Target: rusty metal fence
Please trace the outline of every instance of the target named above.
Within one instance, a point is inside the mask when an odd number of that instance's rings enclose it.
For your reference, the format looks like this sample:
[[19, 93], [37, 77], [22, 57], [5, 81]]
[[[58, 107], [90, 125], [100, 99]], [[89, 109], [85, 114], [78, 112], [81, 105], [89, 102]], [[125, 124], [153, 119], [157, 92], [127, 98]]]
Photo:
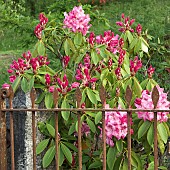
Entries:
[[[58, 153], [59, 149], [58, 145], [59, 141], [58, 130], [58, 116], [61, 111], [73, 111], [77, 113], [78, 121], [78, 161], [79, 165], [78, 170], [82, 170], [82, 153], [81, 130], [81, 116], [84, 111], [88, 111], [97, 112], [102, 111], [102, 146], [103, 154], [102, 158], [103, 170], [106, 170], [106, 140], [105, 125], [106, 127], [105, 118], [105, 111], [122, 111], [127, 112], [127, 126], [128, 124], [127, 133], [128, 155], [128, 170], [132, 170], [131, 163], [131, 125], [130, 121], [132, 112], [138, 112], [136, 111], [145, 112], [154, 112], [154, 170], [158, 170], [158, 150], [157, 127], [157, 112], [170, 112], [170, 110], [159, 110], [155, 109], [157, 105], [159, 98], [159, 93], [156, 87], [153, 89], [152, 96], [152, 100], [154, 105], [154, 109], [144, 109], [146, 110], [138, 109], [131, 109], [130, 104], [132, 97], [132, 90], [128, 87], [126, 91], [125, 97], [127, 105], [127, 109], [105, 109], [106, 99], [106, 94], [105, 90], [102, 86], [99, 94], [103, 108], [94, 109], [90, 108], [81, 109], [81, 92], [79, 88], [76, 89], [75, 96], [77, 103], [77, 108], [63, 109], [65, 108], [58, 108], [58, 101], [59, 97], [57, 89], [53, 91], [54, 109], [39, 109], [35, 108], [36, 93], [35, 89], [32, 89], [30, 96], [32, 104], [31, 108], [24, 109], [18, 108], [13, 110], [13, 105], [12, 103], [14, 95], [11, 86], [8, 90], [4, 88], [0, 90], [0, 170], [7, 170], [7, 157], [6, 134], [6, 113], [9, 112], [10, 114], [10, 135], [11, 157], [11, 170], [15, 170], [14, 149], [14, 126], [13, 122], [14, 122], [13, 112], [27, 111], [32, 112], [32, 133], [33, 155], [33, 165], [32, 170], [36, 170], [36, 120], [35, 113], [43, 111], [48, 112], [53, 112], [55, 115], [55, 148], [56, 152], [55, 159], [55, 170], [59, 170], [59, 157]], [[6, 108], [5, 100], [8, 98], [9, 100], [9, 108]]]

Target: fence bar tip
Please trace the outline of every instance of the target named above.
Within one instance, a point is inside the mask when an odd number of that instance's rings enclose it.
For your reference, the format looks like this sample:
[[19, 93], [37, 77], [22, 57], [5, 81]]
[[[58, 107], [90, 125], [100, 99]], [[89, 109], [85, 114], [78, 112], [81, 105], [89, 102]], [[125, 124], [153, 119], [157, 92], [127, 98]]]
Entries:
[[126, 90], [125, 97], [126, 102], [129, 108], [130, 104], [132, 97], [132, 91], [129, 85], [128, 85]]
[[157, 105], [159, 98], [159, 92], [156, 86], [154, 86], [152, 93], [152, 99], [154, 107], [154, 110], [157, 106]]
[[103, 107], [105, 107], [106, 103], [106, 92], [104, 87], [102, 86], [101, 85], [100, 92], [99, 93], [102, 104]]
[[81, 106], [82, 94], [79, 87], [76, 88], [75, 96], [77, 104], [77, 108], [81, 108]]

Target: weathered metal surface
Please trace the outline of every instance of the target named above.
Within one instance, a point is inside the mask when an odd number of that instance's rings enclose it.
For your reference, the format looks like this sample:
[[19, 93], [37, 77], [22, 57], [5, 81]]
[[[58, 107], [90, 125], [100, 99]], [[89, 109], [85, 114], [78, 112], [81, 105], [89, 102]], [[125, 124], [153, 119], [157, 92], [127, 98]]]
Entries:
[[126, 90], [125, 97], [126, 102], [128, 106], [128, 108], [129, 108], [131, 100], [132, 100], [132, 91], [130, 87], [129, 88], [129, 84]]
[[101, 101], [103, 108], [105, 108], [106, 102], [106, 92], [104, 87], [102, 86], [101, 86], [99, 94], [100, 96]]
[[78, 157], [79, 161], [78, 159], [79, 165], [79, 170], [82, 170], [82, 144], [81, 135], [82, 137], [81, 132], [81, 124], [82, 126], [81, 119], [81, 114], [82, 113], [78, 112], [78, 155], [79, 159]]
[[5, 92], [2, 88], [0, 91], [0, 170], [6, 170], [7, 168], [7, 155], [6, 140], [6, 117], [5, 112], [2, 111], [2, 108], [4, 108], [4, 102], [6, 101], [4, 101], [6, 94], [6, 89]]
[[153, 100], [154, 110], [157, 106], [157, 104], [159, 100], [159, 92], [156, 86], [154, 86], [152, 93], [152, 102]]
[[127, 134], [128, 132], [127, 136], [128, 150], [128, 170], [131, 170], [131, 112], [127, 112]]

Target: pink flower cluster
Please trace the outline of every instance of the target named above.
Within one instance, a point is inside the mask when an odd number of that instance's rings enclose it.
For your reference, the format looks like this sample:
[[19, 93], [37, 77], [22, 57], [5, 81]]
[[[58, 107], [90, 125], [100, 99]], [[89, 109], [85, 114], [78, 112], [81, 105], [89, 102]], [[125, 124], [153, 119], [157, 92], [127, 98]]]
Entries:
[[142, 27], [139, 23], [136, 28], [136, 31], [138, 35], [140, 35], [142, 31]]
[[155, 70], [156, 69], [152, 67], [152, 66], [151, 64], [147, 71], [148, 77], [151, 78], [152, 78], [152, 76]]
[[99, 44], [105, 44], [107, 47], [108, 51], [112, 52], [112, 53], [116, 54], [117, 50], [117, 46], [119, 41], [118, 42], [119, 35], [114, 36], [114, 32], [113, 32], [110, 30], [104, 32], [104, 36], [101, 35], [97, 36], [96, 37], [96, 43]]
[[138, 70], [142, 67], [142, 63], [141, 60], [138, 59], [138, 56], [135, 56], [134, 60], [130, 60], [130, 71], [132, 76], [134, 76]]
[[39, 22], [40, 20], [39, 25], [38, 23], [34, 30], [34, 32], [37, 38], [40, 39], [41, 39], [42, 30], [44, 29], [48, 21], [48, 17], [47, 19], [43, 13], [40, 13], [39, 16]]
[[66, 68], [67, 67], [70, 60], [70, 56], [63, 56], [63, 58], [62, 59], [64, 68]]
[[[124, 139], [126, 137], [127, 133], [127, 114], [126, 112], [122, 112], [118, 111], [120, 112], [110, 111], [106, 111], [105, 114], [106, 129], [105, 127], [106, 135], [106, 143], [112, 147], [114, 146], [113, 138], [114, 136], [117, 140]], [[102, 137], [102, 130], [99, 126], [100, 131], [101, 129], [101, 133], [100, 137]], [[109, 108], [109, 107], [108, 103], [105, 108]], [[119, 105], [118, 109], [121, 109]]]
[[65, 16], [64, 23], [64, 28], [68, 28], [72, 30], [70, 31], [77, 32], [81, 32], [84, 36], [86, 35], [88, 30], [91, 26], [92, 25], [88, 25], [90, 20], [90, 18], [88, 14], [84, 14], [84, 9], [83, 11], [82, 6], [78, 6], [78, 7], [75, 6], [72, 11], [71, 11], [67, 14], [65, 11], [64, 16]]
[[128, 29], [130, 32], [134, 32], [134, 31], [131, 27], [132, 25], [135, 21], [135, 19], [131, 19], [131, 21], [129, 16], [127, 17], [126, 18], [124, 14], [122, 14], [121, 19], [124, 21], [119, 21], [115, 23], [122, 28], [119, 29], [120, 32], [126, 32]]
[[[58, 76], [56, 79], [59, 86], [57, 89], [62, 95], [66, 95], [67, 93], [67, 92], [71, 91], [72, 88], [74, 88], [78, 87], [80, 83], [76, 82], [72, 83], [70, 87], [68, 79], [66, 75], [66, 74], [64, 75], [62, 81]], [[45, 77], [46, 81], [46, 85], [47, 85], [49, 86], [52, 82], [52, 81], [49, 75], [46, 74]], [[53, 93], [55, 88], [55, 86], [51, 86], [49, 88], [49, 92]]]
[[[149, 90], [144, 90], [142, 93], [142, 94], [141, 98], [136, 98], [135, 103], [136, 108], [139, 109], [154, 109], [154, 105], [153, 104], [151, 94], [152, 96], [152, 92], [147, 91]], [[157, 88], [159, 92], [159, 100], [156, 109], [165, 109], [165, 110], [169, 109], [170, 105], [170, 103], [167, 99], [167, 93], [163, 93], [164, 89], [157, 86]], [[143, 121], [150, 120], [148, 121], [153, 121], [154, 117], [154, 113], [152, 112], [137, 112], [138, 116], [138, 118], [145, 120]], [[168, 119], [168, 112], [158, 112], [157, 115], [157, 120], [161, 122], [166, 122]]]
[[88, 86], [92, 83], [95, 83], [97, 80], [97, 78], [92, 78], [90, 74], [91, 74], [91, 70], [92, 66], [91, 64], [90, 57], [87, 53], [84, 59], [84, 65], [81, 63], [79, 63], [78, 68], [76, 71], [76, 77], [75, 75], [76, 80], [80, 80], [82, 81], [82, 85], [84, 86]]
[[10, 66], [10, 69], [8, 69], [8, 73], [11, 74], [13, 74], [8, 78], [10, 78], [10, 82], [13, 83], [15, 81], [16, 77], [22, 74], [24, 74], [25, 71], [31, 68], [32, 68], [34, 73], [36, 73], [37, 69], [41, 66], [50, 64], [49, 63], [47, 60], [47, 57], [41, 56], [35, 57], [37, 58], [32, 58], [32, 56], [30, 52], [31, 51], [27, 51], [29, 52], [23, 53], [23, 58], [25, 59], [20, 58], [19, 57], [17, 61], [14, 60]]

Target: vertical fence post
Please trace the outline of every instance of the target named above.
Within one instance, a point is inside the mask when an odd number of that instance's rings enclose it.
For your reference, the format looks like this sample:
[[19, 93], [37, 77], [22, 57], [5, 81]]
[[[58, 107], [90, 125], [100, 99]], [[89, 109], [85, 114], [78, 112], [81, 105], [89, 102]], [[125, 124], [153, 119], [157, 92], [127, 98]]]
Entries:
[[[58, 113], [59, 112], [55, 111], [55, 148], [56, 152], [55, 157], [56, 166], [56, 170], [59, 170], [59, 149], [58, 145], [59, 141], [58, 130]], [[53, 94], [54, 108], [58, 108], [58, 102], [59, 94], [58, 96], [58, 91], [55, 87]]]
[[[33, 135], [32, 133], [33, 148], [33, 170], [36, 170], [36, 132], [35, 117], [35, 111], [32, 111], [32, 131]], [[32, 88], [30, 95], [31, 99], [32, 107], [33, 110], [35, 107], [35, 102], [36, 96], [36, 92], [34, 88]]]
[[[103, 170], [106, 170], [106, 133], [105, 126], [106, 128], [105, 115], [105, 111], [102, 111], [102, 136], [103, 150]], [[106, 92], [103, 86], [102, 85], [100, 91], [99, 95], [100, 93], [100, 98], [101, 100], [103, 109], [105, 108], [106, 102]]]
[[4, 110], [5, 106], [5, 99], [7, 96], [9, 92], [8, 93], [7, 89], [4, 89], [4, 88], [0, 90], [0, 170], [7, 170], [7, 155], [6, 140], [6, 116], [5, 112], [2, 111], [3, 108]]
[[15, 170], [15, 165], [14, 150], [14, 122], [13, 124], [14, 120], [13, 113], [12, 108], [13, 110], [13, 103], [12, 105], [14, 94], [12, 87], [10, 85], [9, 90], [10, 95], [9, 98], [9, 106], [11, 110], [10, 113], [10, 137], [11, 143], [10, 141], [11, 145], [11, 170]]
[[[154, 112], [154, 170], [157, 170], [158, 168], [158, 144], [157, 139], [158, 141], [157, 132], [157, 112]], [[154, 109], [156, 109], [159, 98], [159, 92], [156, 86], [153, 88], [152, 95], [152, 99], [154, 107]]]
[[[128, 137], [127, 135], [128, 150], [128, 170], [131, 170], [131, 113], [129, 110], [127, 113], [127, 129]], [[125, 99], [126, 99], [127, 107], [130, 108], [130, 105], [132, 97], [132, 92], [129, 86], [128, 86], [126, 90]]]
[[[81, 132], [81, 125], [82, 127], [81, 118], [81, 113], [80, 111], [76, 112], [78, 113], [78, 154], [79, 160], [78, 158], [79, 162], [79, 170], [82, 170], [82, 146], [81, 135], [82, 137]], [[77, 88], [75, 94], [76, 99], [77, 103], [77, 108], [81, 108], [81, 102], [82, 96], [81, 92], [79, 88]]]

